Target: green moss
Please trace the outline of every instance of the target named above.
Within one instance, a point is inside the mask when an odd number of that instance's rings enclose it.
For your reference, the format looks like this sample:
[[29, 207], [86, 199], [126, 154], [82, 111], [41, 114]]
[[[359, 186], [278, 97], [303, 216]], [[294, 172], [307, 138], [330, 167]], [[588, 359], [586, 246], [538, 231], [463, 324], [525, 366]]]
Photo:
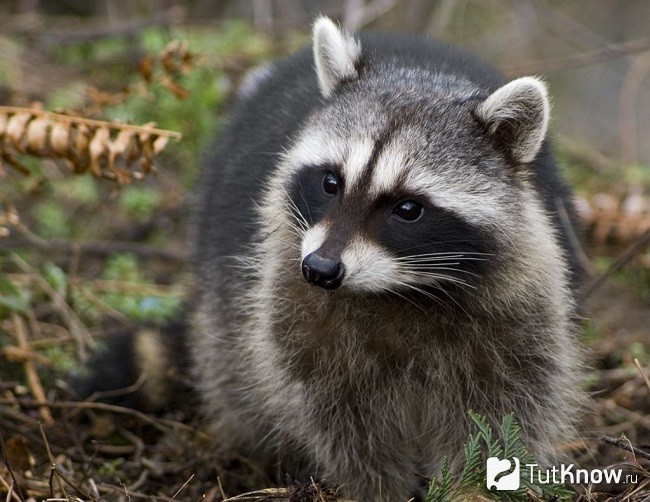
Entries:
[[[158, 294], [149, 292], [145, 293], [118, 290], [98, 293], [96, 295], [109, 306], [134, 320], [141, 321], [161, 322], [175, 315], [182, 303], [182, 289], [180, 285], [175, 291]], [[135, 284], [139, 283], [144, 285], [151, 284], [146, 278], [139, 264], [137, 257], [131, 254], [118, 254], [109, 259], [102, 275], [103, 279], [129, 282]]]
[[65, 294], [69, 283], [67, 274], [59, 267], [48, 261], [43, 268], [43, 276], [53, 289], [60, 293]]
[[155, 211], [160, 207], [162, 200], [162, 194], [158, 188], [150, 187], [129, 186], [123, 189], [119, 196], [119, 204], [121, 209], [125, 212], [127, 216], [137, 221], [146, 221], [150, 220]]
[[629, 350], [630, 354], [633, 359], [638, 359], [639, 363], [643, 366], [647, 365], [650, 361], [650, 357], [647, 346], [640, 342], [635, 342], [630, 345]]
[[102, 279], [138, 282], [143, 280], [142, 272], [139, 265], [137, 256], [131, 253], [121, 253], [110, 256], [106, 262], [104, 270], [102, 274]]
[[584, 319], [582, 326], [582, 341], [587, 345], [594, 345], [602, 339], [603, 329], [601, 325], [596, 321], [592, 319]]
[[51, 362], [55, 370], [61, 373], [67, 373], [77, 368], [79, 364], [75, 356], [63, 347], [54, 345], [52, 345], [42, 350], [43, 355]]
[[94, 179], [89, 175], [82, 175], [78, 176], [72, 176], [61, 180], [57, 180], [53, 185], [54, 193], [56, 197], [74, 204], [78, 204], [87, 206], [91, 206], [99, 203], [100, 197], [96, 179]]
[[52, 110], [76, 110], [81, 109], [84, 107], [86, 99], [86, 91], [88, 84], [79, 80], [75, 80], [68, 83], [66, 86], [53, 89], [48, 98], [47, 107]]
[[46, 200], [38, 203], [35, 207], [33, 215], [36, 221], [38, 234], [44, 237], [68, 237], [71, 235], [70, 214], [64, 209], [59, 201], [55, 200]]
[[8, 313], [13, 311], [18, 312], [26, 312], [29, 305], [29, 298], [30, 296], [27, 290], [17, 286], [6, 276], [0, 273], [0, 318], [6, 317]]

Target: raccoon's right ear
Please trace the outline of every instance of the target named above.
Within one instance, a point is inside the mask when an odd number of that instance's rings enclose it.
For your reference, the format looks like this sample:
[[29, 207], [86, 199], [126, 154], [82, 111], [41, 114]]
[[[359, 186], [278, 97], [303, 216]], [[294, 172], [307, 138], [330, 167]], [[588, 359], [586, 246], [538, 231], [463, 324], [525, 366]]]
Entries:
[[358, 66], [361, 56], [361, 44], [350, 35], [342, 31], [327, 17], [319, 17], [313, 25], [313, 53], [319, 85], [322, 93], [326, 97], [331, 96], [335, 89], [342, 83], [355, 80], [359, 77]]
[[508, 150], [513, 160], [518, 163], [525, 163], [532, 162], [537, 154], [546, 135], [549, 120], [550, 108], [546, 86], [541, 80], [533, 77], [522, 77], [511, 82], [494, 91], [488, 98], [479, 105], [475, 112], [477, 117], [487, 128], [489, 134]]

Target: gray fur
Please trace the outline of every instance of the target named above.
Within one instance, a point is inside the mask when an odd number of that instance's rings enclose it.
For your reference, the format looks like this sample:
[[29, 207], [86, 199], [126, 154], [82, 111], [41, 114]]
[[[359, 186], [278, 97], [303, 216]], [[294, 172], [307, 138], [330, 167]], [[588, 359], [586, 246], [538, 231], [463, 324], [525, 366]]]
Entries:
[[[262, 458], [282, 458], [291, 474], [327, 479], [342, 484], [342, 494], [360, 501], [405, 501], [418, 489], [419, 476], [437, 474], [446, 455], [456, 470], [472, 427], [467, 409], [485, 414], [494, 426], [509, 412], [516, 412], [525, 442], [542, 464], [555, 461], [555, 444], [570, 437], [582, 397], [579, 388], [581, 354], [575, 339], [574, 308], [566, 255], [553, 218], [537, 184], [525, 168], [510, 169], [510, 159], [491, 143], [498, 121], [512, 119], [527, 125], [512, 132], [508, 147], [516, 162], [529, 163], [540, 154], [549, 113], [545, 93], [534, 93], [544, 86], [532, 78], [523, 82], [530, 93], [519, 93], [523, 86], [485, 86], [453, 72], [381, 62], [361, 75], [351, 71], [361, 47], [346, 51], [351, 39], [338, 31], [328, 19], [315, 24], [314, 46], [317, 82], [328, 101], [313, 108], [275, 157], [256, 210], [254, 234], [244, 247], [245, 256], [215, 256], [206, 251], [198, 269], [198, 289], [191, 336], [194, 378], [204, 404], [204, 413], [215, 435], [229, 446]], [[357, 195], [344, 194], [342, 201], [360, 208], [400, 176], [421, 187], [439, 206], [489, 234], [497, 243], [500, 255], [490, 258], [488, 271], [479, 277], [460, 276], [465, 285], [453, 291], [450, 274], [426, 280], [372, 240], [355, 236], [346, 244], [348, 268], [357, 267], [357, 280], [348, 273], [340, 290], [331, 293], [309, 285], [300, 274], [300, 262], [310, 245], [318, 247], [345, 223], [332, 215], [314, 225], [296, 216], [286, 192], [293, 175], [307, 163], [339, 163], [353, 179], [354, 162], [359, 162]], [[446, 290], [434, 302], [401, 301], [399, 296], [424, 284]], [[374, 147], [386, 130], [391, 133], [379, 154], [373, 179], [364, 178], [366, 149]], [[208, 248], [223, 224], [200, 230]], [[204, 221], [222, 217], [213, 211]], [[384, 267], [368, 266], [381, 258]]]
[[478, 107], [477, 114], [486, 124], [492, 135], [498, 134], [504, 129], [510, 129], [502, 133], [506, 135], [506, 139], [509, 143], [513, 158], [518, 162], [526, 163], [533, 161], [545, 137], [549, 119], [550, 107], [548, 101], [546, 87], [541, 81], [532, 77], [523, 77], [507, 84], [495, 92]]
[[263, 87], [264, 84], [272, 73], [274, 67], [269, 63], [265, 63], [254, 68], [246, 74], [237, 91], [237, 95], [238, 99], [245, 99], [251, 97], [256, 92]]
[[356, 67], [361, 51], [360, 45], [354, 38], [340, 31], [332, 21], [325, 17], [321, 17], [314, 23], [313, 36], [313, 47], [316, 70], [321, 90], [325, 96], [330, 96], [336, 87], [343, 81], [356, 79], [358, 75]]

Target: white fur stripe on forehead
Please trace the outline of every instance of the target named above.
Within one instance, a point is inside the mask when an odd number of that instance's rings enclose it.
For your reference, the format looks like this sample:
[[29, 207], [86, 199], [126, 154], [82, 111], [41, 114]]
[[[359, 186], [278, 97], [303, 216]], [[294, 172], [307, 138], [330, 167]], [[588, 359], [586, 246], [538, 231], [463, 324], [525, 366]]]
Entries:
[[393, 143], [386, 146], [378, 158], [370, 186], [369, 193], [374, 196], [393, 191], [398, 184], [407, 192], [416, 193], [424, 193], [436, 206], [448, 210], [477, 225], [487, 224], [499, 218], [499, 202], [493, 194], [497, 193], [486, 178], [475, 176], [470, 169], [453, 177], [446, 173], [437, 172], [429, 167], [414, 162], [412, 156], [399, 147], [399, 143]]
[[372, 155], [374, 143], [369, 137], [362, 137], [356, 140], [351, 139], [347, 145], [336, 138], [331, 138], [325, 135], [306, 134], [301, 138], [287, 155], [291, 162], [291, 169], [297, 168], [307, 165], [340, 165], [343, 169], [343, 175], [347, 189], [354, 187], [365, 169]]
[[452, 180], [448, 174], [435, 173], [428, 170], [413, 169], [408, 171], [403, 185], [407, 191], [420, 192], [425, 192], [435, 205], [451, 212], [474, 225], [483, 226], [498, 222], [502, 217], [502, 202], [494, 195], [500, 191], [494, 189], [487, 179], [475, 176], [469, 172], [465, 175], [459, 175]]
[[361, 56], [361, 45], [352, 36], [342, 31], [327, 17], [321, 17], [316, 20], [313, 29], [313, 46], [314, 58], [319, 85], [324, 96], [330, 96], [342, 82], [359, 78], [356, 66]]
[[498, 89], [479, 105], [476, 111], [476, 116], [487, 125], [488, 133], [509, 150], [513, 159], [517, 162], [524, 163], [532, 162], [537, 154], [546, 135], [550, 112], [550, 107], [545, 84], [537, 78], [531, 77], [523, 77], [509, 83]]

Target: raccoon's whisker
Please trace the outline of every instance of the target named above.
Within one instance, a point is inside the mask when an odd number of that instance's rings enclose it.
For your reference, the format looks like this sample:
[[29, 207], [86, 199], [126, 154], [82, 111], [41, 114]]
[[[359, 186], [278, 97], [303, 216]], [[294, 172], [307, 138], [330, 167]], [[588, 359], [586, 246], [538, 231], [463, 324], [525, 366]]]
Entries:
[[[451, 276], [447, 276], [444, 272], [453, 272], [460, 273], [472, 276], [478, 278], [482, 277], [480, 275], [470, 271], [448, 267], [443, 268], [423, 269], [412, 269], [411, 271], [416, 275], [420, 277], [426, 277], [440, 275], [446, 277], [453, 277]], [[439, 274], [438, 272], [442, 272], [444, 273]], [[462, 280], [460, 279], [453, 278], [457, 280]]]
[[296, 230], [302, 239], [306, 232], [308, 230], [301, 225], [299, 220], [295, 220], [294, 222], [291, 222], [292, 228]]
[[405, 268], [411, 270], [426, 272], [427, 271], [446, 270], [450, 270], [460, 272], [467, 272], [466, 270], [462, 269], [449, 268], [461, 265], [461, 262], [449, 262], [427, 263], [428, 262], [416, 263], [404, 262], [399, 264]]
[[302, 239], [305, 233], [305, 230], [300, 227], [295, 223], [291, 221], [287, 221], [286, 223], [288, 226], [289, 231], [298, 237]]
[[307, 228], [303, 227], [303, 222], [298, 218], [293, 213], [289, 207], [289, 209], [290, 213], [292, 217], [292, 218], [286, 220], [286, 223], [292, 226], [292, 228], [296, 229], [301, 235], [302, 237], [307, 230]]
[[302, 217], [297, 211], [297, 208], [295, 211], [290, 208], [291, 214], [296, 224], [299, 228], [303, 234], [307, 231], [309, 230], [309, 225]]
[[297, 244], [290, 241], [282, 241], [283, 244], [289, 248], [292, 249], [300, 251], [301, 249], [300, 245], [297, 245]]
[[432, 285], [433, 288], [443, 293], [444, 294], [455, 304], [462, 310], [464, 314], [470, 317], [469, 313], [466, 310], [455, 298], [446, 291], [443, 287], [435, 285]]
[[457, 262], [465, 262], [488, 261], [486, 258], [475, 257], [467, 256], [469, 257], [459, 256], [449, 256], [445, 257], [436, 257], [414, 258], [396, 258], [395, 261], [401, 264], [423, 264], [425, 265], [430, 264], [434, 266], [441, 265], [446, 263]]
[[289, 207], [289, 211], [293, 218], [284, 220], [284, 223], [288, 226], [290, 231], [296, 235], [299, 239], [303, 238], [308, 228], [304, 228], [301, 220], [292, 212]]
[[[434, 244], [465, 244], [465, 245], [469, 244], [468, 241], [460, 239], [455, 239], [451, 240], [437, 240], [424, 243], [417, 245], [411, 246], [397, 250], [398, 254], [412, 249], [416, 249], [430, 246]], [[484, 253], [479, 252], [475, 253], [482, 254]], [[473, 251], [469, 253], [474, 253]]]
[[464, 261], [487, 261], [487, 259], [483, 258], [466, 257], [458, 256], [447, 256], [449, 257], [429, 258], [421, 258], [423, 259], [411, 258], [395, 259], [395, 261], [405, 264], [413, 263], [414, 264], [444, 264], [447, 260]]
[[[478, 278], [481, 276], [473, 272], [467, 270], [450, 267], [442, 266], [423, 267], [413, 266], [408, 267], [415, 272], [420, 275], [426, 275], [427, 273], [439, 271], [450, 271], [467, 274]], [[452, 263], [448, 265], [453, 265]]]
[[[391, 288], [387, 288], [385, 291], [391, 294], [393, 294], [401, 298], [410, 303], [419, 309], [426, 314], [426, 310], [420, 305], [419, 305], [414, 301], [406, 296]], [[406, 286], [406, 284], [402, 284], [400, 285]]]
[[451, 262], [445, 261], [439, 260], [441, 261], [436, 261], [432, 263], [427, 261], [415, 262], [406, 261], [401, 263], [401, 265], [406, 266], [410, 268], [427, 269], [432, 268], [430, 269], [435, 269], [439, 267], [460, 265], [460, 261]]
[[431, 271], [422, 270], [420, 271], [410, 270], [407, 268], [403, 268], [403, 272], [406, 274], [410, 274], [417, 277], [425, 277], [438, 280], [443, 281], [454, 283], [459, 285], [468, 287], [472, 289], [478, 289], [474, 286], [461, 279], [451, 276], [445, 274], [441, 274], [435, 273]]
[[424, 257], [420, 258], [416, 257], [411, 257], [397, 258], [396, 261], [407, 263], [419, 263], [444, 262], [448, 260], [457, 260], [463, 257], [456, 255], [449, 255], [442, 257]]
[[313, 226], [314, 222], [311, 212], [309, 203], [307, 201], [304, 192], [300, 186], [300, 194], [307, 209], [311, 226]]
[[409, 289], [413, 290], [422, 295], [426, 297], [443, 306], [444, 306], [444, 303], [438, 298], [434, 295], [414, 285], [399, 281], [398, 284]]
[[461, 279], [442, 273], [436, 273], [428, 271], [416, 271], [418, 272], [413, 272], [415, 276], [421, 277], [425, 277], [454, 283], [470, 287], [473, 289], [478, 289], [474, 286]]
[[399, 259], [414, 259], [437, 258], [462, 257], [466, 257], [470, 258], [486, 256], [494, 256], [490, 253], [472, 252], [458, 251], [453, 252], [445, 252], [425, 253], [421, 253], [403, 256], [396, 258]]
[[[442, 273], [437, 273], [436, 270], [447, 270], [455, 272], [464, 272], [466, 271], [452, 268], [438, 268], [440, 269], [422, 270], [418, 270], [413, 272], [420, 277], [426, 277], [437, 278], [452, 281], [457, 281], [466, 282], [462, 280], [464, 279], [459, 279], [453, 276]], [[471, 274], [471, 271], [466, 273]]]
[[[445, 280], [456, 284], [469, 294], [472, 296], [470, 291], [467, 290], [466, 287], [476, 290], [477, 288], [461, 280], [455, 280], [447, 276], [441, 276], [436, 274], [435, 278], [439, 280]], [[440, 284], [429, 284], [428, 287], [431, 287], [438, 291], [444, 294], [454, 303], [466, 314], [469, 316], [467, 312], [457, 300]], [[445, 304], [439, 299], [437, 300], [443, 305]], [[421, 292], [426, 293], [425, 290]]]
[[283, 190], [287, 198], [286, 203], [291, 210], [292, 216], [297, 220], [299, 225], [304, 228], [305, 231], [309, 229], [309, 223], [305, 220], [295, 202], [286, 189], [283, 186]]
[[[455, 251], [442, 251], [427, 253], [420, 253], [409, 256], [440, 256], [449, 255], [461, 254], [484, 255], [489, 255], [493, 253], [489, 253], [474, 251], [468, 251], [459, 250]], [[404, 249], [399, 252], [405, 251], [407, 249]], [[428, 243], [424, 245], [431, 245]], [[416, 247], [421, 247], [420, 245]]]
[[298, 251], [298, 255], [300, 255], [301, 247], [300, 245], [294, 242], [286, 240], [282, 240], [281, 243], [283, 245], [288, 249]]

